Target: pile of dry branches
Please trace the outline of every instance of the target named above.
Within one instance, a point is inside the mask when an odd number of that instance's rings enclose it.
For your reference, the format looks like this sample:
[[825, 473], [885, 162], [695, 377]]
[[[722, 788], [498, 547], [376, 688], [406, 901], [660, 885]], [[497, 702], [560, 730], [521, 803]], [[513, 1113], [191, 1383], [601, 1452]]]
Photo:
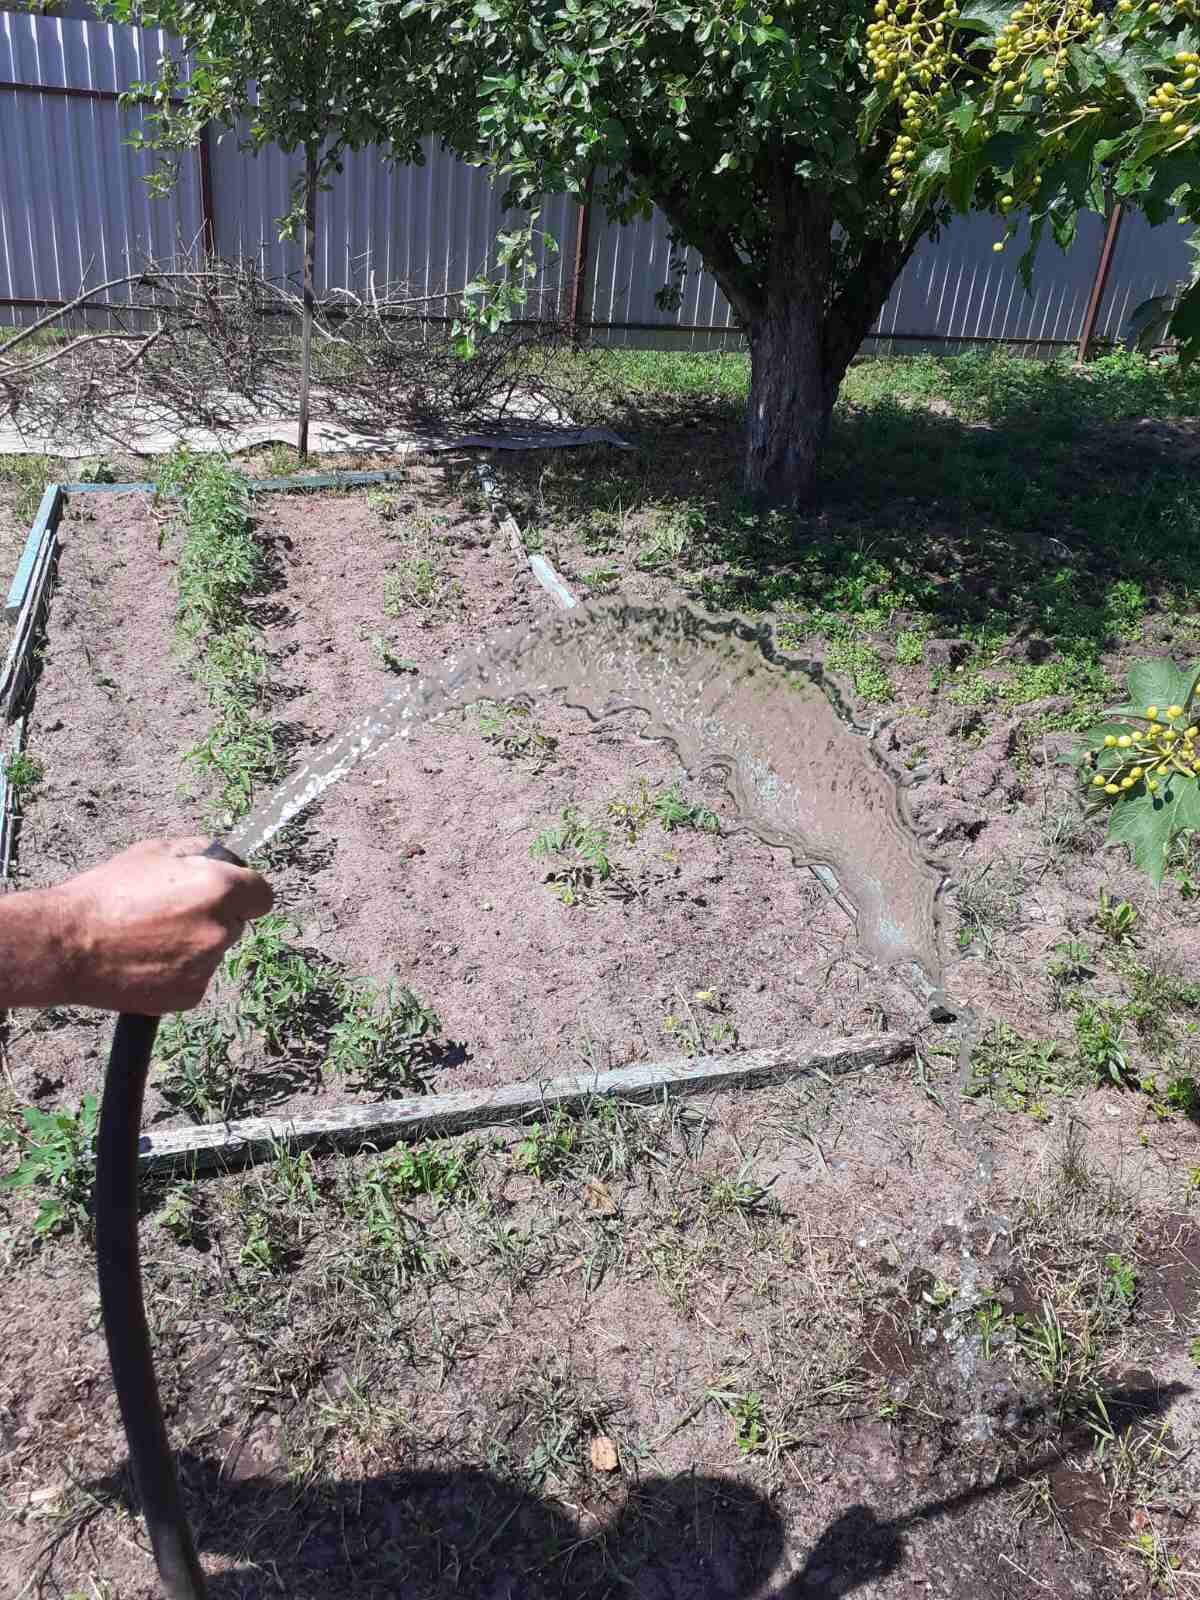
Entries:
[[[266, 278], [253, 261], [181, 256], [83, 289], [76, 298], [0, 342], [0, 412], [25, 434], [135, 450], [148, 433], [200, 428], [220, 433], [263, 419], [294, 419], [299, 397], [301, 298], [290, 281]], [[414, 296], [395, 284], [359, 294], [345, 288], [327, 294], [317, 303], [312, 356], [312, 411], [365, 435], [410, 424], [425, 428], [563, 419], [579, 400], [575, 385], [568, 391], [561, 351], [570, 340], [549, 299], [532, 298], [523, 319], [477, 338], [475, 354], [467, 360], [456, 354], [449, 331], [459, 304], [450, 295]]]

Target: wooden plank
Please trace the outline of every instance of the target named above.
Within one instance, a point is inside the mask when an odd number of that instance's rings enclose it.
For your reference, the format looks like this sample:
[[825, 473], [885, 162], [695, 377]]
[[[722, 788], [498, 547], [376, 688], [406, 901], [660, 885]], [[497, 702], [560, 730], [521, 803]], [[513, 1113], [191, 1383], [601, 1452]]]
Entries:
[[5, 609], [6, 619], [11, 622], [17, 619], [24, 604], [43, 544], [48, 532], [53, 532], [59, 521], [63, 499], [61, 486], [56, 483], [47, 483], [8, 593]]
[[[4, 773], [4, 763], [0, 761], [0, 893], [9, 888], [14, 855], [17, 820], [16, 795]], [[20, 717], [13, 725], [12, 735], [6, 755], [17, 755], [23, 750], [25, 741], [26, 718]]]
[[12, 857], [15, 814], [10, 786], [2, 768], [0, 768], [0, 893], [8, 888]]
[[544, 1082], [528, 1081], [501, 1088], [423, 1096], [367, 1105], [346, 1106], [309, 1118], [261, 1118], [144, 1133], [139, 1143], [139, 1170], [149, 1173], [184, 1173], [228, 1170], [263, 1157], [281, 1145], [293, 1150], [315, 1147], [354, 1149], [522, 1121], [554, 1107], [578, 1107], [599, 1096], [641, 1103], [770, 1084], [812, 1075], [838, 1075], [869, 1070], [908, 1058], [914, 1052], [913, 1040], [904, 1036], [858, 1036], [831, 1041], [805, 1040], [791, 1047], [641, 1064], [606, 1072], [577, 1074]]
[[561, 576], [547, 559], [538, 553], [527, 554], [526, 558], [531, 570], [539, 584], [548, 591], [555, 603], [561, 609], [567, 610], [575, 608], [578, 604], [578, 600]]
[[81, 494], [102, 493], [154, 492], [156, 485], [151, 481], [135, 481], [122, 482], [82, 482], [68, 481], [60, 485], [65, 495], [69, 496]]
[[49, 529], [43, 540], [5, 663], [0, 673], [0, 712], [10, 717], [20, 697], [30, 652], [37, 629], [49, 575], [52, 570], [57, 543], [57, 529]]

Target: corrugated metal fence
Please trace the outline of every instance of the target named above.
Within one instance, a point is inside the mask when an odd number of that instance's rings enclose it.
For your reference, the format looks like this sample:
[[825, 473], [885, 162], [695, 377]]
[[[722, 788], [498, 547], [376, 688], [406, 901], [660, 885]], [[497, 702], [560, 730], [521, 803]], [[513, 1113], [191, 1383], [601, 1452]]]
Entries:
[[[127, 146], [140, 114], [117, 104], [118, 92], [152, 76], [167, 39], [159, 31], [0, 11], [0, 321], [27, 322], [43, 308], [74, 296], [83, 282], [98, 283], [208, 235], [221, 255], [253, 255], [266, 273], [299, 276], [299, 245], [279, 240], [273, 221], [285, 211], [301, 162], [276, 150], [248, 155], [229, 134], [182, 158], [170, 197], [152, 200], [143, 181], [151, 159]], [[455, 295], [485, 265], [503, 213], [486, 173], [462, 164], [430, 143], [423, 167], [392, 167], [375, 149], [352, 154], [319, 205], [317, 290], [403, 281], [417, 295]], [[1047, 243], [1037, 262], [1033, 295], [1026, 294], [1016, 274], [1017, 245], [998, 255], [991, 247], [1002, 233], [999, 219], [978, 215], [960, 219], [918, 249], [878, 321], [875, 339], [913, 344], [1002, 340], [1048, 347], [1078, 339], [1100, 252], [1103, 219], [1084, 217], [1075, 246], [1065, 255]], [[682, 304], [674, 314], [659, 310], [654, 294], [673, 280], [669, 229], [661, 215], [623, 227], [562, 197], [547, 199], [542, 223], [561, 248], [544, 254], [536, 289], [604, 341], [643, 346], [722, 348], [740, 340], [724, 296], [690, 251]], [[1173, 225], [1152, 229], [1135, 213], [1124, 222], [1096, 327], [1097, 335], [1118, 338], [1132, 306], [1186, 277], [1191, 265], [1184, 229]]]

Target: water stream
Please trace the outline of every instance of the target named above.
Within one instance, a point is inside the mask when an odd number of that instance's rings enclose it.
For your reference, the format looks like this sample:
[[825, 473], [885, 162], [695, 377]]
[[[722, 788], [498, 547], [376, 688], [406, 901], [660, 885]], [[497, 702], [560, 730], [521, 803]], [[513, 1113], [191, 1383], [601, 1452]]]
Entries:
[[358, 765], [439, 715], [479, 701], [551, 697], [599, 719], [619, 712], [640, 714], [639, 735], [668, 742], [689, 774], [719, 773], [736, 807], [737, 824], [769, 845], [787, 848], [797, 865], [812, 866], [830, 887], [834, 878], [855, 913], [858, 945], [882, 967], [899, 970], [935, 1011], [961, 1012], [943, 993], [937, 900], [944, 875], [925, 855], [912, 829], [904, 793], [817, 665], [788, 658], [776, 648], [771, 627], [679, 609], [640, 608], [618, 599], [503, 634], [450, 660], [440, 672], [398, 685], [381, 705], [317, 748], [292, 776], [229, 835], [229, 846], [248, 858], [297, 814]]

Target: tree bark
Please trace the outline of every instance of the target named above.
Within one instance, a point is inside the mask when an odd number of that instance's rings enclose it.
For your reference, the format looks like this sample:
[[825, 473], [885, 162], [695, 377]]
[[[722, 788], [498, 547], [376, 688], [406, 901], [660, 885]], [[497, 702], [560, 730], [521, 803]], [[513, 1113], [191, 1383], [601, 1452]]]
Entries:
[[746, 426], [744, 485], [751, 496], [780, 504], [809, 506], [817, 499], [821, 460], [828, 441], [834, 407], [845, 372], [886, 301], [916, 242], [891, 239], [866, 240], [850, 263], [842, 258], [835, 275], [831, 210], [826, 196], [802, 188], [793, 180], [778, 189], [772, 210], [775, 221], [762, 302], [747, 323], [751, 355], [751, 384]]
[[832, 209], [827, 195], [806, 188], [792, 176], [781, 173], [773, 184], [771, 230], [763, 298], [747, 328], [751, 353], [751, 381], [745, 440], [744, 485], [752, 496], [783, 504], [809, 504], [816, 496], [819, 466], [828, 434], [836, 386], [828, 381], [825, 337], [832, 268]]
[[314, 289], [318, 152], [316, 144], [306, 144], [305, 201], [302, 339], [298, 431], [298, 454], [301, 461], [306, 460], [308, 455], [312, 334], [315, 303]]
[[750, 332], [751, 380], [745, 439], [744, 486], [751, 496], [779, 504], [809, 505], [816, 499], [820, 464], [828, 438], [836, 387], [828, 382], [823, 337], [825, 319], [823, 309], [803, 300], [759, 321]]

